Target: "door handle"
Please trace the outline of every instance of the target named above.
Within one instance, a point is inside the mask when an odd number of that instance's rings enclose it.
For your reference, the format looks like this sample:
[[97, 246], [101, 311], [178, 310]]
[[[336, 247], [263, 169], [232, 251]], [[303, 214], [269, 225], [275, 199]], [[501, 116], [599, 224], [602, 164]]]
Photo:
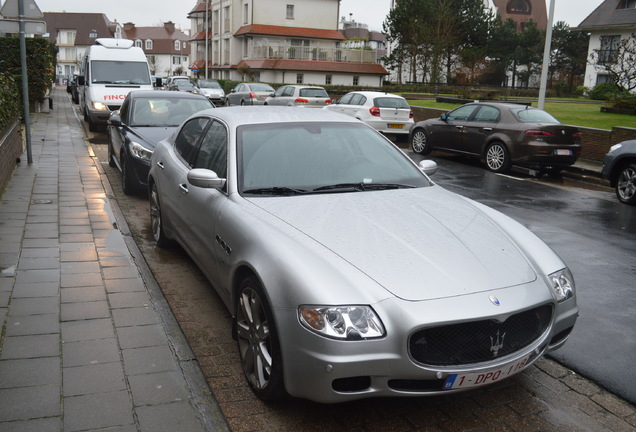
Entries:
[[179, 187], [183, 193], [187, 194], [188, 193], [188, 189], [185, 184], [180, 184]]
[[458, 129], [462, 129], [465, 127], [462, 125], [456, 125], [455, 127]]
[[163, 162], [159, 161], [156, 164], [159, 168], [164, 169], [164, 165]]
[[483, 128], [484, 131], [492, 131], [492, 128], [488, 127]]

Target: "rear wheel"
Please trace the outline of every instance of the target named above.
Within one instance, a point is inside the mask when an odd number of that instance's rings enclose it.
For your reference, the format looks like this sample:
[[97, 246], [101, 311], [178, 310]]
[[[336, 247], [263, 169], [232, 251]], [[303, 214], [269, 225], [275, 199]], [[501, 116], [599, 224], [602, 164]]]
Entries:
[[494, 142], [487, 147], [485, 154], [485, 158], [486, 164], [489, 170], [499, 173], [508, 171], [511, 167], [511, 163], [507, 148], [503, 143], [499, 142]]
[[282, 362], [278, 337], [272, 313], [260, 282], [253, 276], [248, 276], [240, 283], [236, 308], [236, 332], [241, 362], [245, 376], [254, 393], [261, 399], [267, 401], [277, 400], [283, 397], [285, 393], [284, 387]]
[[417, 129], [412, 133], [411, 144], [414, 152], [419, 154], [428, 155], [432, 150], [430, 143], [428, 141], [426, 132], [422, 129]]
[[623, 167], [618, 177], [616, 185], [616, 194], [618, 199], [623, 203], [631, 205], [636, 205], [636, 164], [632, 163]]

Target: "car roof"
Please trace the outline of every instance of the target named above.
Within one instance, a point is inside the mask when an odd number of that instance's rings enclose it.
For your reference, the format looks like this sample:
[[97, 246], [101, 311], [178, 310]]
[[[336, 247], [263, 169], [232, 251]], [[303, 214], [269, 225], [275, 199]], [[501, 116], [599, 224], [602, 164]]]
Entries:
[[527, 109], [540, 109], [535, 107], [529, 106], [522, 104], [510, 102], [483, 101], [474, 101], [476, 102], [471, 102], [464, 105], [487, 105], [496, 107], [512, 109], [516, 108]]
[[225, 122], [231, 128], [247, 124], [267, 124], [297, 122], [330, 122], [360, 124], [365, 124], [353, 117], [343, 114], [327, 110], [322, 110], [306, 109], [298, 107], [291, 107], [273, 106], [269, 107], [255, 106], [232, 106], [219, 109], [211, 109], [200, 112], [199, 115], [209, 115]]
[[365, 91], [354, 91], [349, 93], [355, 93], [363, 95], [368, 98], [383, 97], [391, 97], [405, 99], [401, 96], [385, 92]]
[[177, 92], [154, 90], [135, 90], [130, 92], [131, 97], [138, 98], [177, 98], [184, 99], [182, 98], [199, 99], [203, 98], [206, 99], [205, 96], [200, 95], [191, 93], [183, 92]]

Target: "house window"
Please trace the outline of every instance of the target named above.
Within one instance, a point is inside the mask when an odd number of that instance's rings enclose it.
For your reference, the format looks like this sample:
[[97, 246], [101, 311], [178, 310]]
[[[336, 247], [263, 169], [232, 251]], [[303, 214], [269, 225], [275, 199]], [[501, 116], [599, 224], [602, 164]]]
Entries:
[[612, 81], [609, 75], [603, 74], [598, 74], [596, 80], [596, 85], [604, 83], [611, 83]]
[[531, 14], [532, 11], [531, 6], [528, 0], [510, 0], [507, 5], [506, 11], [510, 14]]
[[142, 41], [138, 39], [139, 40], [135, 40], [135, 47], [137, 47], [141, 48], [142, 46]]
[[286, 7], [286, 19], [294, 19], [294, 5], [290, 5], [289, 3]]
[[246, 4], [244, 4], [244, 18], [243, 22], [244, 24], [248, 24], [249, 22], [249, 6], [246, 2]]
[[181, 63], [181, 57], [179, 56], [172, 56], [172, 64], [175, 65], [180, 65]]
[[359, 76], [353, 76], [353, 85], [359, 85]]
[[302, 74], [297, 74], [296, 81], [297, 84], [302, 84], [303, 82], [304, 75]]
[[[71, 30], [72, 31], [60, 31], [58, 36], [59, 40], [58, 44], [61, 45], [75, 45], [76, 32]], [[91, 37], [97, 37], [95, 36], [88, 36]]]
[[153, 41], [151, 40], [146, 40], [145, 43], [145, 49], [148, 50], [152, 50], [153, 48]]
[[332, 75], [326, 75], [325, 78], [325, 84], [327, 85], [331, 85], [332, 83]]
[[181, 45], [180, 40], [179, 42], [178, 40], [174, 42], [174, 46], [175, 50], [180, 51]]
[[600, 48], [598, 51], [598, 63], [602, 64], [609, 63], [614, 63], [617, 61], [617, 57], [620, 44], [620, 35], [611, 35], [607, 36], [600, 36]]
[[636, 8], [636, 0], [622, 0], [619, 4], [618, 8], [616, 9], [632, 9]]

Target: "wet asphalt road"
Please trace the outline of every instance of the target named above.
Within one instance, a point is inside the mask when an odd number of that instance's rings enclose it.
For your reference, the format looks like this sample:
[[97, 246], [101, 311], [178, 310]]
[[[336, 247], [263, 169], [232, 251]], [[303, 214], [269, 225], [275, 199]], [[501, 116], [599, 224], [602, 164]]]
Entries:
[[[453, 156], [447, 156], [434, 153], [432, 159], [438, 163], [439, 169], [432, 179], [445, 188], [494, 208], [513, 218], [527, 227], [555, 250], [572, 270], [576, 283], [580, 315], [573, 333], [564, 347], [550, 354], [554, 359], [585, 376], [632, 403], [636, 402], [636, 370], [634, 363], [636, 356], [636, 256], [636, 207], [619, 204], [612, 189], [587, 185], [562, 178], [552, 179], [548, 177], [537, 179], [522, 172], [516, 172], [510, 175], [499, 175], [489, 172], [476, 162]], [[422, 157], [411, 152], [410, 156], [418, 162]]]

